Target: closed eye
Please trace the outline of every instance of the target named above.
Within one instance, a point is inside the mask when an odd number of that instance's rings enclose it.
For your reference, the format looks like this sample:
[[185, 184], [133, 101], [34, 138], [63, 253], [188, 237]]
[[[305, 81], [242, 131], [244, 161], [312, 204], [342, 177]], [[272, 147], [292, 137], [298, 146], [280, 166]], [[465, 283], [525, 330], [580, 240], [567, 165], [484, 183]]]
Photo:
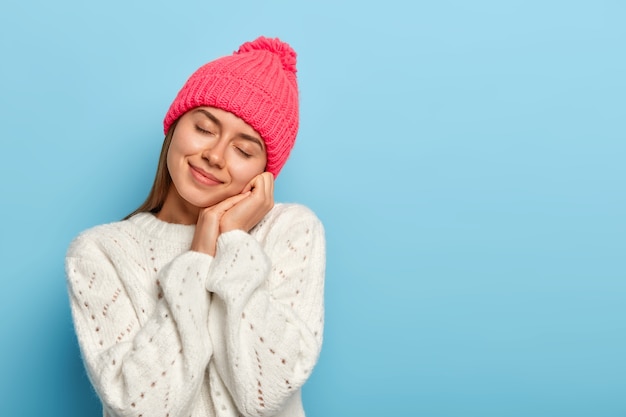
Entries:
[[201, 127], [197, 125], [195, 127], [198, 132], [204, 134], [208, 134], [212, 135], [213, 133], [214, 132], [204, 129]]
[[249, 158], [253, 155], [240, 148], [241, 147], [236, 147], [237, 151], [241, 154], [246, 158]]

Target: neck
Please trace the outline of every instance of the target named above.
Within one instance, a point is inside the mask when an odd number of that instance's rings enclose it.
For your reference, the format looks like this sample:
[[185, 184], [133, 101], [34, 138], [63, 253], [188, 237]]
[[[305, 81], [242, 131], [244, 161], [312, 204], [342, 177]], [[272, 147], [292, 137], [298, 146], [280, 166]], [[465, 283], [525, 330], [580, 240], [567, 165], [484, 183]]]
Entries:
[[196, 225], [199, 213], [199, 208], [190, 204], [180, 197], [175, 186], [172, 185], [169, 189], [161, 210], [156, 215], [157, 218], [163, 221], [170, 223], [189, 225]]

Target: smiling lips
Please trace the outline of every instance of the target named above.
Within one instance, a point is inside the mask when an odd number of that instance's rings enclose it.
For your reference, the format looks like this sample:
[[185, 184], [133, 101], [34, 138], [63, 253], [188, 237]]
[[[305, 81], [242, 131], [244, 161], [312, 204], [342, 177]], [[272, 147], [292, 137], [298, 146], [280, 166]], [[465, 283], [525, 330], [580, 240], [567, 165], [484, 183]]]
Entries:
[[195, 167], [192, 165], [190, 165], [190, 171], [195, 180], [203, 185], [211, 186], [224, 183], [211, 174], [205, 171], [200, 168]]

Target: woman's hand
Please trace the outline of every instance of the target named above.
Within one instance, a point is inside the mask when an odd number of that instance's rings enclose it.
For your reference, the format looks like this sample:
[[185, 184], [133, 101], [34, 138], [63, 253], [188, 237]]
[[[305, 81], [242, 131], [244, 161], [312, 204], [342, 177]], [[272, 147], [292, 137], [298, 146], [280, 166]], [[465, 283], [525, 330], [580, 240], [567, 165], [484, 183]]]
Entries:
[[228, 198], [213, 206], [201, 209], [199, 213], [195, 231], [191, 246], [191, 250], [208, 254], [214, 257], [216, 250], [217, 242], [220, 232], [220, 221], [224, 213], [235, 205], [249, 196], [250, 191]]
[[251, 180], [242, 191], [242, 193], [228, 198], [213, 206], [201, 209], [197, 220], [195, 233], [191, 245], [191, 250], [215, 256], [217, 245], [217, 240], [220, 234], [228, 231], [237, 229], [248, 232], [270, 211], [274, 204], [273, 194], [274, 176], [270, 173], [264, 172]]
[[237, 229], [249, 232], [272, 208], [274, 204], [273, 192], [274, 188], [274, 177], [270, 172], [265, 172], [253, 178], [246, 186], [242, 192], [244, 193], [248, 192], [250, 194], [245, 198], [240, 200], [226, 211], [223, 215], [220, 221], [220, 234]]

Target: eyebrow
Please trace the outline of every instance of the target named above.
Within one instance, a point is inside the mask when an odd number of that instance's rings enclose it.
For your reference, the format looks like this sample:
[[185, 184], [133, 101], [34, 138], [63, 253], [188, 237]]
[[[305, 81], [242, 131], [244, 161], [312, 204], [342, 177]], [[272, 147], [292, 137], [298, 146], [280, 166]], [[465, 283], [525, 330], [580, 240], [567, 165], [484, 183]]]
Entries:
[[[243, 133], [238, 133], [237, 137], [238, 136], [246, 140], [251, 141], [257, 144], [262, 150], [265, 149], [264, 144], [262, 140], [255, 136]], [[212, 114], [212, 113], [205, 109], [197, 109], [196, 111], [203, 114], [208, 118], [212, 120], [221, 130], [222, 124], [220, 120]]]

